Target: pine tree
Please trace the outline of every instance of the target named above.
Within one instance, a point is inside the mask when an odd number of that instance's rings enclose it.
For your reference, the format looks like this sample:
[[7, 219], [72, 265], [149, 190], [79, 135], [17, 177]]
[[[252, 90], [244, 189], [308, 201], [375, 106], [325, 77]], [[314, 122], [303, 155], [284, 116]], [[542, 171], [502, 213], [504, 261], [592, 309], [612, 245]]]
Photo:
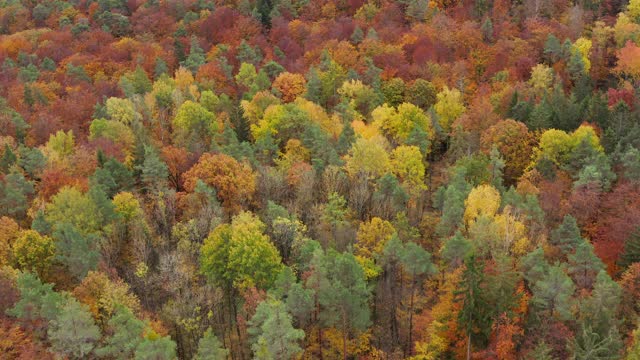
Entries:
[[141, 342], [136, 349], [134, 357], [135, 360], [174, 360], [176, 357], [176, 344], [169, 336], [161, 337], [152, 330]]
[[145, 327], [144, 323], [136, 318], [129, 308], [122, 305], [117, 305], [113, 314], [107, 323], [107, 327], [112, 334], [106, 338], [104, 345], [95, 351], [98, 356], [121, 359], [128, 359], [132, 357], [137, 347], [142, 342], [142, 333]]
[[304, 338], [304, 332], [293, 327], [291, 317], [286, 311], [285, 305], [281, 301], [266, 300], [259, 304], [255, 314], [251, 319], [249, 332], [254, 338], [252, 348], [257, 357], [264, 357], [265, 352], [273, 359], [291, 359], [302, 350], [299, 345], [299, 341]]
[[574, 250], [577, 246], [585, 241], [580, 234], [580, 230], [574, 217], [570, 215], [566, 215], [559, 227], [551, 232], [550, 243], [559, 247], [563, 254], [567, 255]]
[[9, 170], [12, 165], [16, 163], [17, 159], [17, 157], [11, 148], [8, 144], [5, 144], [2, 158], [0, 158], [0, 172], [4, 173], [8, 173]]
[[636, 262], [640, 262], [640, 226], [630, 235], [630, 237], [625, 240], [624, 251], [621, 256], [619, 262], [621, 267], [626, 268]]
[[67, 304], [63, 306], [60, 313], [55, 319], [51, 321], [48, 333], [49, 340], [51, 341], [53, 349], [56, 353], [78, 359], [84, 359], [91, 353], [100, 337], [100, 329], [96, 326], [91, 314], [86, 306], [81, 304], [76, 299], [71, 299]]
[[320, 315], [323, 324], [339, 328], [343, 336], [343, 359], [348, 359], [347, 343], [350, 334], [366, 330], [370, 323], [370, 313], [368, 303], [370, 295], [370, 290], [366, 283], [363, 269], [352, 254], [329, 251], [325, 258], [326, 264], [326, 280], [321, 282], [321, 286], [318, 290], [319, 301], [322, 309]]
[[202, 66], [206, 61], [205, 54], [203, 50], [200, 46], [197, 39], [194, 35], [191, 39], [191, 45], [190, 49], [189, 54], [185, 60], [180, 64], [188, 69], [194, 74], [196, 73], [200, 66]]
[[229, 350], [223, 348], [221, 343], [211, 329], [212, 328], [208, 328], [203, 335], [198, 344], [198, 350], [193, 360], [226, 360], [229, 354]]
[[65, 265], [69, 270], [78, 280], [82, 280], [90, 270], [94, 270], [98, 262], [100, 255], [97, 249], [100, 240], [93, 234], [82, 235], [73, 225], [68, 223], [56, 224], [55, 230], [52, 235], [55, 241], [56, 254], [56, 258]]
[[141, 179], [147, 189], [151, 191], [157, 191], [165, 187], [168, 177], [168, 167], [162, 160], [158, 154], [157, 150], [151, 146], [144, 146], [144, 163], [137, 169], [141, 171]]
[[461, 303], [461, 308], [457, 319], [461, 329], [464, 329], [467, 335], [467, 360], [471, 359], [471, 348], [472, 342], [481, 343], [487, 338], [490, 327], [490, 319], [487, 312], [488, 306], [484, 298], [484, 277], [483, 268], [478, 266], [475, 256], [471, 255], [465, 259], [465, 269], [463, 273], [461, 281], [458, 285], [458, 289], [455, 293], [456, 297], [456, 302]]
[[566, 274], [563, 266], [559, 265], [550, 266], [548, 273], [542, 279], [537, 281], [532, 287], [533, 296], [531, 300], [532, 304], [539, 310], [547, 314], [550, 318], [557, 317], [563, 320], [570, 319], [572, 315], [571, 313], [572, 297], [576, 287], [570, 277]]
[[576, 247], [575, 252], [568, 255], [569, 267], [568, 266], [569, 273], [573, 278], [578, 286], [582, 288], [590, 288], [597, 274], [604, 269], [604, 265], [600, 259], [594, 253], [593, 247], [589, 241], [584, 240]]

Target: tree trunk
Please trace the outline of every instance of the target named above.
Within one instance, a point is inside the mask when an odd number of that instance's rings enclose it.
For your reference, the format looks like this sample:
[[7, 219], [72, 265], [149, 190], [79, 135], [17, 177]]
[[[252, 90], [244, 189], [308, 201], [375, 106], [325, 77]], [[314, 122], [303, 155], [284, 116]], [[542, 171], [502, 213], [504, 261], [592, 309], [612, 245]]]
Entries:
[[471, 333], [468, 334], [467, 349], [467, 360], [471, 360]]
[[413, 322], [413, 310], [414, 306], [415, 284], [415, 279], [412, 283], [411, 292], [410, 304], [409, 315], [409, 327], [408, 342], [406, 347], [405, 348], [405, 357], [406, 357], [408, 351], [408, 355], [411, 356], [413, 352], [412, 350], [413, 348], [412, 344], [413, 344], [412, 338]]

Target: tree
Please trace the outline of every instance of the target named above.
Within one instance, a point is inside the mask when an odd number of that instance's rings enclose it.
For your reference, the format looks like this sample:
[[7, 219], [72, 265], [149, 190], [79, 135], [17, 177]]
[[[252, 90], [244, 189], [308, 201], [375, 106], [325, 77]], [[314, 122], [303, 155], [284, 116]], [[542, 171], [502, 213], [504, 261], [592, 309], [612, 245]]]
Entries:
[[177, 109], [176, 114], [172, 121], [176, 138], [179, 142], [192, 148], [198, 146], [203, 147], [208, 144], [211, 137], [218, 129], [218, 124], [216, 120], [215, 114], [211, 112], [199, 104], [188, 99]]
[[412, 242], [405, 244], [401, 250], [400, 255], [400, 259], [402, 266], [411, 277], [411, 283], [409, 311], [409, 333], [405, 349], [406, 348], [410, 349], [413, 344], [413, 327], [414, 301], [416, 289], [416, 286], [421, 278], [426, 275], [427, 276], [434, 274], [436, 272], [436, 268], [431, 261], [431, 254], [418, 245]]
[[137, 168], [142, 171], [141, 177], [143, 182], [148, 190], [157, 191], [165, 187], [168, 177], [168, 168], [167, 166], [160, 157], [156, 149], [150, 146], [144, 146], [144, 161], [142, 165]]
[[168, 336], [162, 337], [151, 330], [145, 337], [136, 349], [134, 357], [135, 360], [174, 360], [176, 357], [176, 343]]
[[101, 207], [101, 197], [105, 195], [101, 191], [100, 187], [93, 187], [89, 193], [84, 194], [74, 187], [63, 187], [51, 200], [46, 206], [45, 217], [47, 221], [54, 226], [60, 223], [68, 223], [72, 225], [83, 234], [98, 233], [102, 230], [102, 226], [110, 219], [110, 214], [112, 211], [111, 201]]
[[552, 231], [550, 235], [550, 243], [559, 247], [563, 254], [567, 255], [580, 244], [586, 241], [580, 236], [580, 230], [574, 217], [570, 215], [566, 215], [559, 227]]
[[55, 250], [55, 246], [51, 238], [47, 236], [43, 236], [34, 230], [23, 230], [14, 242], [12, 248], [13, 253], [12, 258], [16, 265], [22, 269], [36, 272], [41, 276], [45, 275], [51, 266], [54, 258]]
[[30, 272], [21, 272], [17, 275], [16, 282], [16, 287], [20, 295], [19, 299], [12, 308], [7, 311], [7, 314], [14, 316], [24, 321], [32, 321], [42, 319], [49, 321], [55, 319], [59, 313], [62, 306], [67, 299], [53, 290], [53, 284], [46, 283], [42, 283], [36, 275]]
[[363, 173], [369, 178], [377, 178], [388, 172], [390, 168], [390, 160], [387, 150], [385, 149], [386, 141], [378, 136], [370, 139], [358, 138], [353, 144], [346, 158], [346, 162], [345, 167], [348, 174], [353, 177], [359, 173]]
[[633, 264], [633, 263], [640, 262], [640, 228], [638, 228], [624, 241], [624, 251], [620, 257], [619, 263], [622, 268], [626, 268]]
[[222, 347], [222, 345], [216, 336], [210, 328], [208, 328], [203, 335], [203, 337], [199, 340], [198, 345], [198, 350], [194, 358], [196, 360], [226, 360], [229, 354], [229, 350]]
[[306, 82], [304, 78], [301, 74], [285, 72], [278, 75], [273, 82], [273, 88], [277, 90], [281, 94], [282, 100], [286, 103], [294, 101], [296, 98], [304, 93], [306, 86]]
[[532, 303], [539, 311], [543, 311], [551, 318], [557, 317], [562, 320], [570, 319], [572, 315], [571, 312], [572, 296], [575, 290], [575, 286], [572, 280], [567, 275], [563, 266], [559, 265], [552, 265], [545, 276], [534, 284], [532, 290], [533, 294]]
[[481, 185], [471, 190], [465, 202], [464, 220], [468, 224], [482, 216], [491, 218], [495, 215], [500, 206], [501, 200], [500, 194], [495, 188], [490, 185]]
[[239, 162], [235, 159], [225, 154], [217, 154], [205, 153], [200, 158], [196, 164], [183, 175], [185, 189], [190, 192], [194, 191], [198, 180], [202, 181], [216, 190], [217, 198], [230, 213], [235, 213], [245, 204], [251, 200], [256, 189], [255, 176], [248, 164]]
[[249, 332], [253, 337], [252, 349], [256, 357], [260, 359], [292, 359], [302, 351], [298, 342], [304, 338], [304, 331], [293, 328], [291, 317], [286, 311], [285, 305], [282, 302], [268, 299], [259, 304], [254, 315], [251, 319]]
[[267, 289], [272, 285], [282, 267], [277, 249], [269, 240], [269, 236], [262, 234], [266, 226], [254, 215], [246, 211], [233, 217], [231, 225], [223, 224], [216, 227], [203, 243], [201, 250], [200, 266], [202, 273], [206, 275], [212, 280], [225, 286], [246, 287], [255, 286], [261, 289]]
[[321, 286], [318, 290], [319, 302], [322, 309], [320, 316], [325, 325], [332, 326], [339, 328], [343, 336], [343, 359], [348, 359], [347, 344], [349, 335], [354, 332], [364, 331], [369, 326], [370, 320], [370, 314], [368, 304], [370, 292], [365, 280], [363, 269], [352, 254], [331, 251], [325, 256], [326, 268], [326, 276], [325, 281], [321, 281]]
[[437, 92], [435, 86], [430, 82], [426, 80], [422, 79], [417, 79], [408, 87], [406, 94], [406, 101], [415, 105], [426, 111], [436, 102], [436, 96]]
[[422, 160], [423, 156], [418, 147], [401, 145], [395, 148], [391, 155], [391, 164], [393, 173], [400, 179], [405, 187], [407, 192], [417, 197], [419, 197], [422, 191], [427, 189], [427, 187], [424, 183], [425, 171], [425, 166]]
[[441, 251], [441, 256], [448, 264], [449, 268], [456, 268], [464, 263], [465, 259], [473, 253], [473, 246], [471, 242], [465, 238], [459, 230], [454, 233], [454, 235], [445, 241]]
[[48, 332], [48, 336], [54, 350], [63, 356], [68, 356], [72, 358], [83, 359], [87, 357], [91, 353], [100, 337], [100, 330], [95, 324], [93, 318], [85, 305], [83, 305], [74, 299], [71, 299], [67, 304], [62, 307], [59, 314], [51, 323]]
[[82, 235], [73, 225], [67, 223], [63, 223], [56, 226], [52, 236], [55, 241], [56, 258], [65, 265], [69, 270], [78, 280], [82, 280], [90, 270], [94, 270], [97, 265], [100, 255], [96, 248], [99, 242], [98, 237], [93, 234]]
[[134, 355], [135, 350], [142, 340], [142, 334], [145, 327], [144, 323], [136, 318], [130, 309], [122, 305], [118, 304], [113, 315], [109, 320], [107, 324], [110, 334], [106, 339], [105, 344], [94, 351], [99, 357], [115, 358], [130, 358]]
[[458, 322], [465, 331], [467, 335], [467, 360], [471, 359], [471, 350], [472, 340], [481, 343], [483, 338], [487, 337], [488, 330], [490, 327], [490, 320], [487, 311], [488, 304], [485, 303], [483, 289], [482, 289], [484, 281], [483, 268], [478, 266], [474, 254], [465, 259], [465, 269], [458, 287], [460, 289], [456, 291], [456, 302], [461, 303], [461, 308], [458, 314]]
[[569, 266], [568, 269], [569, 273], [573, 278], [578, 286], [582, 288], [589, 288], [593, 283], [597, 274], [604, 269], [604, 265], [600, 259], [594, 253], [593, 247], [589, 241], [585, 240], [575, 247], [575, 252], [568, 255]]
[[195, 75], [200, 67], [205, 64], [206, 60], [205, 54], [203, 50], [200, 46], [196, 37], [192, 35], [189, 54], [185, 60], [180, 64], [189, 70]]
[[449, 89], [446, 85], [441, 92], [437, 94], [437, 100], [434, 106], [434, 110], [438, 115], [440, 125], [444, 130], [445, 132], [449, 132], [452, 123], [456, 119], [463, 113], [467, 110], [466, 109], [463, 103], [461, 91], [454, 89]]
[[322, 216], [322, 220], [326, 223], [330, 225], [332, 233], [333, 239], [335, 240], [338, 228], [346, 223], [346, 215], [348, 211], [347, 205], [346, 201], [343, 196], [335, 192], [329, 194], [328, 201], [324, 209]]
[[630, 40], [626, 42], [625, 46], [618, 50], [617, 53], [618, 61], [616, 66], [615, 71], [622, 75], [627, 76], [632, 79], [637, 81], [640, 80], [640, 48]]
[[7, 215], [19, 219], [23, 218], [29, 206], [29, 196], [34, 193], [34, 187], [32, 182], [25, 179], [25, 177], [18, 171], [12, 170], [8, 175], [4, 176], [4, 180], [0, 180], [0, 215]]

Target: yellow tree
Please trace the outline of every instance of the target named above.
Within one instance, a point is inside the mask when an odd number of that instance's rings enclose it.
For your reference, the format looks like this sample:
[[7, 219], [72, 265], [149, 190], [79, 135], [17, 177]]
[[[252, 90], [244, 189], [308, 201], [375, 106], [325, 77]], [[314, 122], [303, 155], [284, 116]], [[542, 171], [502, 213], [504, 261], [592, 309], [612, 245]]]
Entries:
[[373, 217], [370, 221], [361, 223], [356, 236], [357, 241], [356, 246], [356, 255], [372, 258], [374, 254], [381, 254], [387, 241], [390, 240], [393, 235], [396, 231], [391, 223], [378, 217]]
[[415, 196], [419, 196], [421, 192], [427, 189], [427, 187], [424, 183], [425, 170], [425, 166], [422, 160], [423, 156], [418, 147], [401, 145], [394, 149], [391, 155], [391, 167], [392, 171], [402, 182], [407, 192]]
[[440, 125], [444, 130], [448, 132], [453, 121], [456, 119], [466, 111], [463, 101], [461, 92], [456, 89], [449, 89], [446, 85], [441, 92], [437, 94], [437, 100], [434, 105], [434, 109], [438, 116]]
[[491, 219], [496, 213], [500, 206], [501, 198], [499, 193], [492, 185], [481, 185], [472, 189], [465, 202], [464, 222], [468, 225], [482, 215]]

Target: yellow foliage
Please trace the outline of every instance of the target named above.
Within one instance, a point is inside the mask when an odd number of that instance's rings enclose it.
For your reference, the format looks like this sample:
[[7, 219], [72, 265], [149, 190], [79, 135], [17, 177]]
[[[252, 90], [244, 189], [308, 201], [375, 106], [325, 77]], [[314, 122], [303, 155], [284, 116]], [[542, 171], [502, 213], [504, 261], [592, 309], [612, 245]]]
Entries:
[[357, 241], [356, 246], [356, 254], [362, 256], [369, 258], [373, 257], [374, 254], [381, 254], [387, 241], [390, 240], [393, 235], [396, 231], [391, 223], [378, 217], [373, 217], [370, 221], [361, 223], [356, 236]]
[[361, 172], [372, 178], [379, 177], [390, 171], [391, 164], [390, 163], [389, 155], [386, 149], [388, 145], [387, 141], [383, 138], [379, 136], [369, 139], [359, 138], [352, 146], [347, 156], [345, 156], [346, 163], [345, 167], [348, 174], [353, 177]]
[[464, 220], [467, 225], [478, 217], [480, 216], [493, 217], [500, 206], [501, 198], [499, 193], [492, 185], [481, 185], [472, 189], [465, 202], [465, 207]]

